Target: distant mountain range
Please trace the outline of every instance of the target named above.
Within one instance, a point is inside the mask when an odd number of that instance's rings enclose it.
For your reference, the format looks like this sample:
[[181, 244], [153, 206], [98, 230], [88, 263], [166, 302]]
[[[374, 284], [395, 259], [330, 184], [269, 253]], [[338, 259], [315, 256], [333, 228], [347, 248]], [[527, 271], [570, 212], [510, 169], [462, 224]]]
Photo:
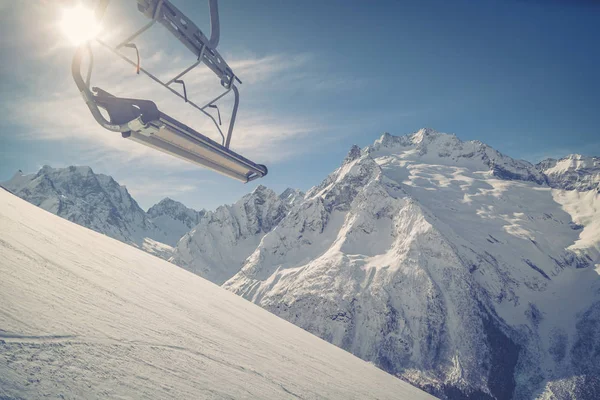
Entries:
[[[24, 174], [19, 171], [9, 181], [2, 183], [2, 186], [31, 203], [68, 220], [144, 250], [167, 260], [174, 256], [173, 251], [182, 237], [186, 235], [186, 242], [191, 243], [187, 238], [188, 234], [200, 223], [209, 226], [228, 213], [234, 220], [252, 205], [258, 214], [245, 216], [249, 223], [260, 227], [249, 227], [253, 232], [240, 232], [246, 239], [267, 231], [276, 223], [272, 218], [281, 218], [287, 209], [302, 193], [293, 189], [287, 189], [279, 197], [271, 190], [261, 186], [234, 205], [220, 207], [213, 212], [197, 211], [169, 198], [165, 198], [145, 211], [141, 209], [124, 186], [120, 185], [110, 176], [95, 173], [89, 166], [73, 166], [65, 168], [54, 168], [45, 165], [36, 174]], [[222, 282], [237, 273], [247, 255], [232, 266], [221, 267], [221, 263], [202, 266], [199, 259], [184, 266], [204, 276], [201, 271], [211, 268], [223, 269], [230, 271]], [[232, 254], [231, 248], [218, 250], [206, 248], [202, 251], [213, 253], [218, 261], [219, 251], [226, 257], [241, 258]], [[181, 265], [186, 245], [182, 243], [174, 261]], [[274, 199], [276, 204], [262, 204]], [[208, 278], [220, 274], [215, 271], [214, 275], [208, 274]], [[271, 206], [273, 210], [265, 210]], [[262, 216], [263, 208], [266, 214]]]
[[3, 185], [24, 199], [75, 222], [160, 255], [236, 293], [320, 337], [443, 399], [600, 399], [600, 227], [600, 158], [574, 155], [533, 164], [506, 156], [479, 141], [462, 142], [455, 136], [424, 128], [411, 135], [397, 136], [386, 134], [364, 149], [353, 147], [340, 167], [306, 194], [290, 189], [279, 195], [262, 185], [236, 203], [210, 211], [195, 211], [167, 198], [144, 213], [126, 191], [109, 177], [93, 174], [88, 167], [44, 168], [34, 175], [18, 175]]
[[177, 239], [172, 232], [161, 230], [139, 206], [126, 189], [109, 176], [94, 173], [91, 168], [85, 166], [62, 168], [53, 168], [44, 165], [36, 174], [23, 175], [20, 171], [9, 181], [1, 185], [29, 202], [66, 219], [121, 241], [128, 243], [164, 258], [168, 258]]

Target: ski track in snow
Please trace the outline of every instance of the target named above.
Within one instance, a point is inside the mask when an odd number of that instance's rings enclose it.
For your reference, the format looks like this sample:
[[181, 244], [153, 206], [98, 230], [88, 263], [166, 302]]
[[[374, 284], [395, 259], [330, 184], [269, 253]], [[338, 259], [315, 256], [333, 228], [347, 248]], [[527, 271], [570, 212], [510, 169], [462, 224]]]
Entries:
[[66, 398], [229, 399], [245, 398], [250, 399], [325, 399], [424, 399], [432, 397], [371, 365], [195, 275], [132, 247], [59, 218], [1, 190], [0, 198], [0, 399]]

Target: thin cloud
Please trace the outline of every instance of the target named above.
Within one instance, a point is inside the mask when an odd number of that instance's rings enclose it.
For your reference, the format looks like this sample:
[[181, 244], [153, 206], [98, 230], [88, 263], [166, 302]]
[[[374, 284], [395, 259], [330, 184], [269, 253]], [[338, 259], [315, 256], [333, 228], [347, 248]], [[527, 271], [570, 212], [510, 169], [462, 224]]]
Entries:
[[151, 197], [160, 199], [171, 196], [176, 196], [197, 191], [208, 184], [212, 184], [212, 181], [204, 180], [200, 181], [196, 179], [194, 180], [181, 181], [181, 177], [176, 180], [171, 178], [158, 179], [155, 177], [149, 178], [141, 176], [135, 176], [135, 179], [121, 179], [120, 183], [125, 186], [133, 197], [146, 198]]
[[[171, 157], [132, 142], [123, 140], [119, 134], [105, 130], [96, 124], [69, 77], [57, 83], [53, 91], [44, 90], [42, 96], [24, 97], [8, 105], [11, 122], [28, 128], [29, 134], [22, 136], [27, 140], [60, 140], [79, 145], [94, 162], [118, 161], [123, 162], [140, 162], [177, 169], [189, 169], [184, 162], [173, 161]], [[303, 152], [303, 147], [295, 140], [326, 131], [326, 126], [317, 122], [309, 122], [289, 114], [282, 115], [253, 107], [251, 98], [246, 92], [259, 92], [275, 79], [283, 79], [288, 73], [292, 75], [303, 69], [312, 57], [306, 54], [295, 56], [281, 54], [232, 61], [231, 65], [244, 78], [243, 95], [245, 101], [240, 111], [234, 132], [233, 147], [237, 150], [259, 158], [264, 163], [285, 160]], [[218, 141], [220, 136], [210, 120], [191, 107], [184, 107], [181, 100], [145, 77], [133, 74], [125, 63], [104, 62], [97, 56], [93, 82], [108, 82], [112, 93], [129, 97], [157, 99], [161, 109]], [[199, 97], [201, 88], [209, 88], [208, 93], [202, 93], [207, 100], [223, 91], [211, 71], [206, 68], [199, 69], [185, 79], [190, 89], [189, 96]], [[170, 71], [163, 66], [169, 58], [157, 52], [145, 65], [153, 65], [159, 72]], [[221, 104], [224, 132], [229, 122], [229, 110], [233, 103], [230, 94]], [[35, 110], [35, 118], [31, 118], [31, 110]]]

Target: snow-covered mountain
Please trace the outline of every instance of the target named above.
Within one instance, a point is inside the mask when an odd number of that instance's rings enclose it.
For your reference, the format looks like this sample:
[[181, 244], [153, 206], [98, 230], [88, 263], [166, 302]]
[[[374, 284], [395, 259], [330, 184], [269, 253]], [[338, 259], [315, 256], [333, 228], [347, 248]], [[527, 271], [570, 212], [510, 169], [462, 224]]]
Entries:
[[213, 211], [206, 212], [199, 220], [198, 224], [180, 240], [173, 254], [171, 261], [217, 284], [221, 284], [239, 272], [245, 259], [256, 249], [264, 235], [271, 231], [285, 216], [289, 210], [302, 199], [303, 193], [293, 189], [288, 189], [279, 196], [272, 190], [260, 185], [252, 192], [248, 194], [234, 204], [222, 206]]
[[178, 267], [136, 249], [74, 224], [33, 206], [0, 189], [0, 341], [0, 399], [245, 399], [387, 399], [424, 400], [432, 397], [244, 300]]
[[89, 166], [73, 166], [65, 168], [52, 168], [44, 165], [37, 173], [25, 175], [20, 172], [16, 173], [12, 179], [1, 185], [31, 203], [68, 220], [116, 239], [136, 246], [156, 255], [166, 258], [170, 257], [172, 249], [168, 244], [173, 236], [171, 232], [162, 230], [153, 223], [130, 195], [126, 188], [120, 185], [110, 176], [94, 173]]
[[[600, 196], [597, 191], [568, 191], [547, 186], [552, 169], [509, 158], [479, 141], [463, 142], [454, 136], [425, 129], [401, 138], [386, 134], [366, 149], [352, 148], [341, 167], [314, 188], [273, 226], [266, 230], [256, 249], [244, 248], [250, 254], [240, 271], [223, 286], [318, 336], [442, 398], [459, 399], [600, 398], [600, 352], [599, 318], [600, 306]], [[238, 223], [219, 218], [211, 237], [223, 231], [233, 236]], [[236, 248], [230, 240], [225, 248]]]
[[[177, 263], [219, 283], [223, 282], [238, 272], [244, 259], [255, 249], [263, 235], [276, 225], [288, 209], [305, 195], [297, 189], [287, 189], [279, 196], [262, 185], [232, 206], [224, 206], [207, 214], [206, 210], [197, 211], [169, 198], [165, 198], [145, 212], [140, 208], [124, 186], [119, 185], [111, 176], [94, 173], [89, 166], [73, 166], [66, 168], [53, 168], [45, 166], [36, 173], [24, 175], [20, 171], [2, 185], [18, 196], [44, 209], [78, 224], [137, 247], [165, 259], [172, 258]], [[194, 227], [201, 223], [204, 236], [211, 230], [218, 237], [214, 243], [199, 234], [194, 236]], [[222, 236], [214, 226], [227, 226], [229, 236]], [[174, 248], [185, 235], [186, 239], [174, 255]], [[235, 251], [230, 250], [233, 242], [237, 245]]]
[[531, 181], [540, 184], [545, 183], [546, 179], [543, 173], [530, 163], [522, 160], [517, 160], [502, 154], [489, 146], [479, 141], [462, 141], [452, 134], [442, 134], [430, 128], [424, 128], [413, 134], [402, 136], [394, 136], [386, 133], [371, 146], [366, 151], [375, 153], [398, 149], [404, 149], [409, 152], [413, 158], [418, 158], [421, 162], [464, 167], [479, 170], [488, 170], [498, 179]]
[[546, 175], [548, 184], [552, 187], [561, 189], [585, 191], [590, 190], [600, 190], [600, 158], [596, 157], [587, 157], [576, 154], [572, 154], [559, 160], [553, 159], [547, 159], [537, 164], [538, 169]]
[[[600, 344], [600, 203], [598, 158], [573, 155], [559, 160], [546, 160], [536, 165], [509, 157], [478, 141], [463, 142], [455, 136], [424, 129], [412, 134], [398, 137], [386, 134], [365, 149], [353, 147], [339, 169], [306, 194], [290, 189], [279, 195], [262, 185], [236, 203], [210, 212], [197, 212], [167, 198], [142, 215], [142, 227], [144, 245], [166, 246], [162, 256], [169, 255], [179, 235], [191, 230], [178, 242], [171, 261], [241, 295], [289, 321], [442, 398], [505, 399], [600, 399]], [[28, 200], [54, 212], [61, 196], [71, 199], [67, 217], [107, 209], [102, 201], [89, 199], [78, 177], [67, 191], [51, 177], [54, 190], [40, 174], [34, 178], [17, 175], [7, 187]], [[95, 208], [79, 205], [80, 201], [103, 204]]]
[[165, 233], [165, 238], [161, 241], [174, 247], [182, 237], [199, 223], [200, 219], [206, 212], [206, 210], [197, 211], [187, 207], [183, 204], [169, 198], [165, 198], [150, 208], [147, 213], [148, 216], [151, 220], [161, 231]]

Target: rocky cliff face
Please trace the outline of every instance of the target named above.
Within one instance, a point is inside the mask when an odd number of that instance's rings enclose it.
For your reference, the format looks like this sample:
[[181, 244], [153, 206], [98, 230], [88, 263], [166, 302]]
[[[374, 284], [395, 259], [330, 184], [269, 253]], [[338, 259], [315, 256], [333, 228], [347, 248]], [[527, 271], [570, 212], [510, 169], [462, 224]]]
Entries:
[[588, 191], [589, 190], [600, 190], [600, 158], [596, 157], [587, 157], [576, 154], [572, 154], [559, 160], [553, 159], [546, 159], [535, 166], [546, 175], [548, 184], [552, 187], [568, 190]]
[[171, 261], [220, 285], [239, 271], [244, 260], [256, 249], [264, 235], [272, 230], [284, 217], [303, 195], [299, 191], [288, 189], [280, 196], [271, 190], [262, 185], [232, 205], [226, 205], [205, 213], [199, 220], [198, 224], [179, 241]]

